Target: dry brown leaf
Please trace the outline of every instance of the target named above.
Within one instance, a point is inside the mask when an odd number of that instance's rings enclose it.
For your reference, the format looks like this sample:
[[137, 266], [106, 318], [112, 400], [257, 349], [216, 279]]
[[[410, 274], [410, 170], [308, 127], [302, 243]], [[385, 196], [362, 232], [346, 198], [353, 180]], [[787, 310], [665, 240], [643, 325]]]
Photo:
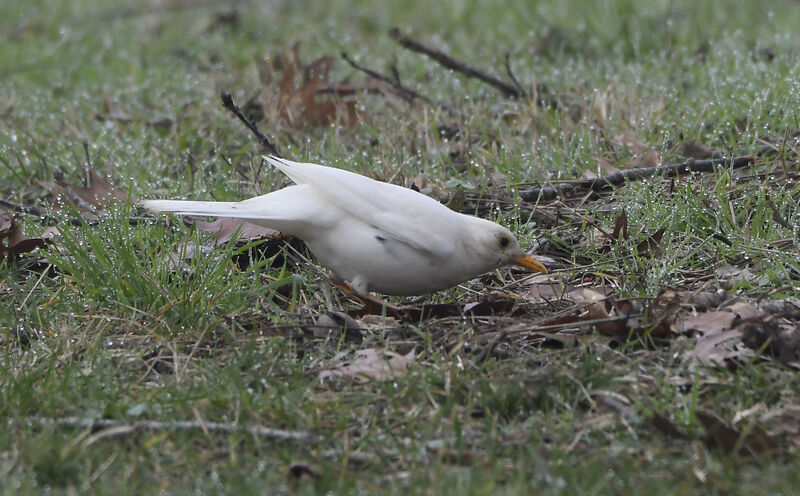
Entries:
[[220, 217], [210, 222], [198, 220], [194, 220], [194, 225], [201, 231], [212, 233], [218, 235], [214, 244], [223, 245], [230, 241], [239, 229], [237, 241], [249, 241], [257, 239], [277, 239], [282, 237], [281, 233], [273, 229], [268, 228], [239, 219], [226, 217]]
[[595, 158], [597, 165], [597, 175], [606, 175], [615, 173], [620, 172], [620, 169], [616, 167], [609, 161], [602, 157], [597, 156], [593, 158]]
[[621, 166], [622, 169], [632, 169], [658, 166], [661, 162], [661, 155], [655, 150], [651, 149], [641, 154], [637, 154], [630, 160]]
[[627, 325], [623, 315], [621, 315], [617, 306], [620, 302], [615, 305], [610, 301], [610, 297], [588, 288], [582, 288], [568, 293], [567, 298], [576, 303], [588, 303], [586, 320], [593, 320], [616, 319], [598, 323], [594, 325], [601, 334], [609, 336], [618, 336], [627, 335], [630, 330]]
[[789, 439], [796, 443], [800, 442], [800, 404], [790, 404], [779, 409], [770, 411], [761, 416], [760, 423], [769, 427], [770, 431], [773, 435]]
[[687, 317], [678, 323], [678, 328], [681, 333], [688, 334], [698, 332], [706, 336], [720, 333], [724, 331], [730, 330], [738, 315], [728, 311], [708, 311], [697, 315]]
[[596, 329], [603, 335], [618, 338], [646, 335], [652, 337], [666, 337], [675, 333], [671, 327], [671, 315], [664, 316], [654, 321], [652, 315], [645, 320], [640, 303], [627, 299], [617, 300], [613, 298], [610, 289], [603, 287], [593, 289], [583, 288], [567, 292], [562, 299], [576, 304], [573, 311], [562, 311], [560, 316], [553, 318], [541, 324], [547, 326], [568, 328], [572, 324], [584, 322], [591, 322]]
[[300, 123], [298, 119], [301, 115], [304, 122], [314, 125], [325, 126], [335, 122], [340, 122], [349, 127], [355, 126], [363, 117], [356, 109], [356, 102], [352, 100], [325, 100], [317, 98], [334, 94], [323, 89], [330, 86], [328, 78], [335, 59], [329, 56], [323, 56], [306, 65], [300, 62], [298, 54], [298, 45], [296, 44], [287, 55], [284, 73], [281, 81], [277, 105], [277, 109], [284, 120], [295, 125]]
[[514, 112], [508, 112], [503, 114], [501, 118], [506, 125], [513, 128], [518, 129], [522, 128], [522, 122], [523, 120], [521, 114]]
[[538, 303], [561, 300], [566, 294], [575, 290], [574, 286], [563, 286], [555, 284], [534, 284], [529, 288], [528, 299], [534, 303]]
[[778, 454], [782, 449], [778, 444], [775, 439], [768, 435], [765, 430], [758, 425], [749, 426], [749, 429], [740, 430], [712, 414], [699, 410], [696, 413], [696, 417], [706, 430], [706, 435], [703, 441], [708, 448], [720, 450], [723, 454], [750, 457]]
[[697, 143], [693, 140], [690, 140], [683, 143], [682, 152], [681, 154], [685, 157], [702, 160], [705, 159], [715, 159], [724, 157], [724, 152], [720, 149]]
[[413, 180], [410, 189], [412, 189], [435, 199], [440, 202], [447, 200], [451, 195], [447, 189], [441, 187], [431, 180], [429, 176], [423, 173], [419, 173]]
[[730, 311], [735, 314], [741, 319], [750, 319], [761, 316], [762, 312], [757, 309], [751, 304], [747, 302], [743, 301], [738, 301], [726, 308]]
[[2, 236], [7, 232], [11, 230], [15, 225], [13, 217], [9, 212], [5, 211], [0, 211], [0, 236]]
[[615, 225], [612, 234], [611, 238], [614, 240], [624, 239], [628, 239], [628, 221], [627, 216], [625, 211], [623, 210], [620, 214], [615, 221]]
[[614, 229], [609, 238], [601, 232], [597, 238], [598, 251], [601, 253], [605, 253], [611, 250], [612, 246], [622, 239], [628, 239], [628, 219], [625, 211], [624, 210], [616, 217], [615, 222]]
[[90, 168], [87, 186], [72, 185], [66, 182], [62, 173], [55, 173], [53, 182], [40, 182], [40, 184], [62, 200], [67, 202], [78, 208], [85, 217], [92, 217], [99, 211], [103, 211], [110, 202], [115, 201], [136, 201], [136, 197], [131, 195], [124, 191], [111, 185], [107, 179], [94, 170]]
[[750, 348], [774, 357], [780, 362], [796, 367], [800, 367], [800, 327], [793, 322], [787, 321], [782, 325], [778, 323], [778, 319], [769, 317], [765, 318], [759, 314], [755, 317], [744, 320], [736, 327], [742, 334], [742, 342]]
[[491, 315], [520, 316], [525, 314], [525, 307], [517, 304], [515, 299], [507, 299], [477, 301], [465, 304], [453, 303], [437, 303], [417, 305], [410, 305], [388, 308], [380, 302], [367, 301], [361, 308], [348, 311], [349, 316], [359, 318], [370, 315], [387, 315], [405, 322], [419, 323], [421, 321], [436, 318]]
[[613, 141], [626, 147], [629, 151], [635, 155], [639, 155], [650, 148], [640, 140], [630, 131], [626, 130], [621, 134], [614, 137]]
[[660, 242], [665, 231], [665, 228], [661, 228], [652, 235], [643, 241], [637, 244], [636, 250], [639, 256], [644, 257], [652, 257], [658, 255], [661, 251]]
[[348, 377], [360, 382], [367, 382], [371, 380], [384, 381], [403, 376], [407, 373], [408, 367], [417, 357], [414, 349], [404, 356], [394, 352], [369, 348], [362, 350], [358, 350], [352, 360], [339, 362], [319, 374], [319, 379], [323, 380], [329, 377]]
[[31, 238], [25, 235], [10, 213], [5, 211], [0, 211], [0, 256], [5, 256], [12, 258], [23, 253], [27, 253], [44, 246], [49, 242], [45, 237]]
[[625, 132], [613, 138], [614, 142], [625, 147], [634, 155], [633, 158], [621, 166], [622, 169], [630, 169], [646, 167], [653, 167], [661, 164], [661, 158], [658, 151], [646, 145], [629, 131]]
[[752, 357], [753, 355], [752, 351], [744, 347], [741, 342], [742, 333], [738, 330], [726, 330], [703, 336], [696, 344], [694, 349], [691, 353], [691, 358], [692, 364], [700, 363], [706, 366], [725, 366], [728, 360], [742, 359]]
[[[628, 240], [628, 219], [624, 209], [615, 220], [614, 230], [608, 238], [601, 233], [597, 238], [598, 252], [605, 253], [611, 250], [611, 247], [621, 240]], [[636, 250], [639, 256], [644, 257], [652, 257], [660, 254], [660, 242], [665, 232], [665, 228], [661, 228], [652, 235], [640, 242], [636, 246]]]

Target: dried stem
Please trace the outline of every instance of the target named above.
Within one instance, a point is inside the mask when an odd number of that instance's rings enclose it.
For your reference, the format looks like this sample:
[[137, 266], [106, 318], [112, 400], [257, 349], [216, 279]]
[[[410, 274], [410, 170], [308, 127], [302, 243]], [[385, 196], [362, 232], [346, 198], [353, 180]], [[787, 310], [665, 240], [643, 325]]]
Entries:
[[581, 191], [606, 191], [627, 182], [642, 180], [657, 175], [662, 175], [666, 177], [671, 177], [698, 172], [712, 172], [720, 168], [729, 167], [734, 169], [746, 167], [755, 162], [758, 157], [756, 154], [731, 158], [726, 158], [706, 160], [695, 160], [683, 163], [633, 169], [615, 172], [606, 176], [591, 179], [571, 181], [544, 188], [535, 188], [520, 192], [520, 197], [525, 201], [535, 202], [541, 200], [551, 200], [566, 192]]
[[[279, 441], [320, 442], [325, 439], [321, 436], [304, 431], [296, 431], [272, 428], [263, 426], [245, 426], [229, 423], [176, 420], [177, 421], [162, 421], [148, 420], [129, 422], [112, 419], [99, 419], [75, 417], [66, 417], [58, 418], [33, 416], [24, 418], [22, 422], [28, 425], [45, 426], [63, 426], [98, 431], [112, 429], [119, 434], [126, 434], [131, 432], [143, 430], [160, 431], [195, 431], [228, 433], [247, 432], [253, 436]], [[15, 419], [8, 419], [7, 424], [13, 424]]]
[[245, 116], [234, 102], [230, 94], [228, 93], [221, 93], [221, 99], [224, 107], [233, 113], [256, 137], [261, 145], [269, 151], [269, 153], [282, 159], [281, 155], [272, 141], [262, 133], [260, 131], [255, 123]]
[[498, 89], [507, 97], [514, 98], [518, 98], [527, 96], [525, 92], [520, 90], [519, 85], [510, 84], [496, 77], [481, 70], [456, 59], [445, 53], [427, 46], [417, 41], [410, 38], [404, 34], [397, 28], [392, 28], [389, 32], [389, 36], [405, 48], [426, 55], [435, 60], [444, 67], [451, 69], [466, 75], [466, 76], [476, 78]]
[[365, 73], [371, 77], [387, 84], [397, 93], [403, 98], [410, 103], [417, 99], [421, 100], [432, 106], [440, 108], [454, 115], [460, 115], [460, 112], [451, 106], [442, 102], [437, 102], [428, 97], [417, 92], [405, 86], [400, 82], [397, 70], [393, 68], [394, 76], [396, 77], [392, 78], [360, 65], [350, 58], [346, 52], [341, 53], [342, 58], [354, 68]]

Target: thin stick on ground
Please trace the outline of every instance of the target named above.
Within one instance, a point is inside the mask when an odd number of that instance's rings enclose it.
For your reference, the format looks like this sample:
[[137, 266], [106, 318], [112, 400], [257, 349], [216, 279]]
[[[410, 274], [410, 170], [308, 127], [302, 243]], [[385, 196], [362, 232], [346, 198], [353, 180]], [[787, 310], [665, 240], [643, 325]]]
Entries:
[[255, 135], [261, 145], [268, 150], [271, 154], [280, 158], [282, 157], [273, 142], [258, 129], [257, 125], [244, 115], [234, 101], [229, 93], [221, 93], [221, 99], [224, 107], [233, 113], [239, 120], [243, 122], [248, 129]]
[[[246, 426], [229, 423], [176, 420], [177, 421], [162, 421], [148, 420], [129, 422], [112, 419], [98, 419], [75, 417], [67, 417], [57, 418], [33, 416], [24, 418], [20, 421], [28, 425], [45, 426], [59, 426], [97, 430], [113, 429], [121, 434], [143, 430], [176, 432], [181, 431], [196, 431], [230, 433], [241, 432], [246, 432], [255, 437], [265, 438], [278, 441], [317, 442], [323, 441], [325, 437], [304, 431], [297, 431], [273, 428], [262, 426]], [[15, 419], [7, 419], [7, 426], [15, 423]]]
[[375, 79], [383, 82], [387, 84], [397, 93], [403, 98], [410, 103], [417, 99], [421, 100], [434, 107], [438, 107], [454, 115], [460, 115], [460, 112], [451, 106], [442, 102], [437, 102], [428, 97], [417, 92], [403, 85], [397, 76], [396, 70], [394, 67], [395, 78], [392, 78], [360, 65], [353, 60], [347, 53], [342, 52], [340, 56], [354, 68], [366, 74]]
[[696, 172], [712, 172], [720, 168], [729, 167], [733, 169], [743, 168], [752, 164], [757, 160], [758, 155], [749, 155], [732, 158], [727, 158], [704, 160], [697, 160], [681, 163], [639, 168], [615, 172], [606, 176], [591, 179], [571, 181], [544, 188], [534, 188], [520, 192], [520, 197], [525, 201], [551, 200], [566, 192], [595, 191], [608, 191], [623, 183], [642, 180], [657, 175], [662, 175], [666, 177], [673, 177]]
[[46, 213], [36, 207], [19, 204], [3, 198], [0, 198], [0, 206], [2, 206], [18, 212], [36, 216], [41, 218], [48, 217]]
[[[91, 225], [95, 225], [99, 223], [101, 219], [94, 219], [82, 217], [68, 217], [49, 214], [36, 207], [19, 204], [4, 198], [0, 198], [0, 206], [4, 207], [17, 212], [38, 217], [41, 222], [66, 222], [75, 225], [80, 225], [84, 224]], [[166, 222], [150, 217], [129, 217], [128, 221], [130, 225], [137, 225], [141, 223], [154, 223], [158, 222], [165, 224]]]
[[526, 93], [525, 91], [519, 82], [512, 70], [510, 62], [510, 52], [506, 52], [505, 57], [505, 65], [507, 73], [513, 84], [521, 95]]
[[500, 90], [505, 97], [516, 98], [527, 97], [526, 92], [522, 91], [516, 86], [508, 83], [496, 77], [470, 65], [462, 61], [456, 59], [445, 53], [427, 46], [415, 40], [402, 33], [398, 28], [392, 28], [389, 32], [389, 36], [405, 48], [426, 55], [445, 67], [461, 73], [469, 77], [476, 78]]

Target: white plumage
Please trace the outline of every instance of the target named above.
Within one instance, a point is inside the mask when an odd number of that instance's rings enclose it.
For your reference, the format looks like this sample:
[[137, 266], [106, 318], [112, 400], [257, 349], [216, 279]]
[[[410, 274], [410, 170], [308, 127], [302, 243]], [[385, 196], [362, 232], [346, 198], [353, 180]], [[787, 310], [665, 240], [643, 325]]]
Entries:
[[421, 193], [396, 185], [380, 182], [352, 172], [310, 163], [299, 163], [272, 156], [264, 158], [297, 184], [264, 195], [239, 202], [182, 201], [176, 200], [147, 200], [140, 203], [151, 211], [193, 216], [215, 216], [240, 218], [302, 239], [322, 264], [332, 270], [338, 282], [347, 282], [356, 293], [364, 295], [371, 291], [392, 295], [419, 295], [447, 288], [504, 265], [517, 264], [536, 271], [547, 272], [542, 264], [522, 251], [514, 235], [505, 228], [491, 221], [458, 213]]

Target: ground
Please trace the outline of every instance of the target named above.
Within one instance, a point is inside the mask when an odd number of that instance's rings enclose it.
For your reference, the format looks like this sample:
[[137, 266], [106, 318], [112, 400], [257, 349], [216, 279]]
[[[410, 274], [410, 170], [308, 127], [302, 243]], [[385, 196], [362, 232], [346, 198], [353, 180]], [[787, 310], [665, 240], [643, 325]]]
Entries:
[[[798, 316], [800, 200], [796, 157], [800, 127], [800, 8], [793, 2], [600, 1], [484, 2], [447, 0], [428, 4], [350, 2], [144, 2], [35, 0], [0, 4], [0, 242], [4, 259], [0, 266], [0, 486], [3, 493], [187, 493], [642, 494], [793, 494], [798, 486], [799, 396]], [[401, 313], [366, 312], [359, 301], [336, 287], [300, 242], [245, 228], [236, 242], [233, 224], [187, 224], [176, 218], [149, 216], [135, 205], [138, 198], [243, 199], [289, 184], [260, 158], [268, 150], [219, 99], [225, 92], [285, 156], [346, 169], [420, 190], [453, 208], [507, 225], [552, 271], [545, 276], [507, 268], [431, 296], [389, 299]], [[496, 77], [512, 90], [454, 70], [400, 42], [401, 35]], [[662, 166], [690, 162], [699, 172], [666, 175]], [[354, 66], [375, 71], [389, 81], [379, 82]]]

